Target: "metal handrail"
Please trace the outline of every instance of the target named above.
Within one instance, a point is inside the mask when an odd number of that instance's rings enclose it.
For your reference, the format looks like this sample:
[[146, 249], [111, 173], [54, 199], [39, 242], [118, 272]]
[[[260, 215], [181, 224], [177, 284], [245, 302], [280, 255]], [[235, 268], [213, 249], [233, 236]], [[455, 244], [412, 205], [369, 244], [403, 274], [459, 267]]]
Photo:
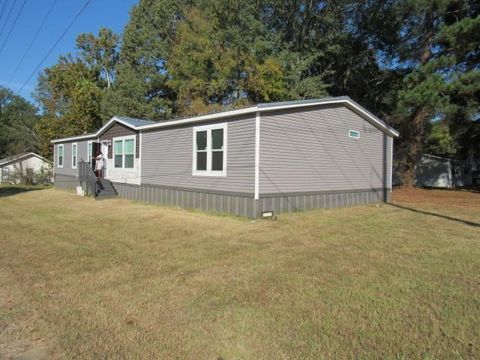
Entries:
[[88, 162], [81, 160], [78, 167], [78, 178], [80, 182], [86, 184], [86, 195], [89, 195], [89, 193], [96, 197], [97, 196], [98, 188], [99, 184], [96, 176], [92, 168]]

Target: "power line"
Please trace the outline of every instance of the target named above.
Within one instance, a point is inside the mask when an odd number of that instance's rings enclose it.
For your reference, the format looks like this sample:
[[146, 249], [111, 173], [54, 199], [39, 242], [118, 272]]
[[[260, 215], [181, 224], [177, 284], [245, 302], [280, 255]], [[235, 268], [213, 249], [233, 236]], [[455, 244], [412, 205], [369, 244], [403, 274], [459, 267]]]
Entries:
[[6, 38], [5, 39], [0, 49], [0, 55], [5, 47], [5, 46], [9, 39], [21, 14], [25, 6], [27, 0], [24, 0], [17, 15], [14, 20], [14, 21], [11, 26]]
[[36, 73], [48, 57], [56, 47], [70, 29], [83, 12], [92, 0], [87, 0], [81, 9], [79, 10], [74, 18], [60, 36], [55, 42], [34, 70], [23, 84], [17, 92], [21, 92], [27, 84]]
[[7, 24], [11, 14], [15, 5], [15, 0], [12, 0], [12, 4], [6, 17], [2, 27], [0, 30], [0, 38], [3, 33], [4, 29]]
[[26, 50], [17, 64], [13, 72], [8, 81], [10, 83], [11, 81], [14, 77], [31, 49], [43, 28], [53, 9], [57, 1], [58, 0], [53, 0], [52, 4], [51, 5], [43, 19], [42, 22], [37, 30], [35, 35], [28, 46]]

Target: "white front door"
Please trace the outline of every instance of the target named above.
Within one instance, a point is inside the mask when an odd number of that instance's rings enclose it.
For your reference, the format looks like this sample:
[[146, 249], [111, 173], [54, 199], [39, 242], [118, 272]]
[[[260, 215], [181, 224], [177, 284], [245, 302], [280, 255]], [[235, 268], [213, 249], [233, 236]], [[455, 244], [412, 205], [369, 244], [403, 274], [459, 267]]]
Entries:
[[105, 143], [101, 143], [101, 151], [103, 155], [104, 159], [104, 164], [103, 177], [106, 178], [108, 177], [108, 166], [107, 168], [108, 160], [108, 145]]

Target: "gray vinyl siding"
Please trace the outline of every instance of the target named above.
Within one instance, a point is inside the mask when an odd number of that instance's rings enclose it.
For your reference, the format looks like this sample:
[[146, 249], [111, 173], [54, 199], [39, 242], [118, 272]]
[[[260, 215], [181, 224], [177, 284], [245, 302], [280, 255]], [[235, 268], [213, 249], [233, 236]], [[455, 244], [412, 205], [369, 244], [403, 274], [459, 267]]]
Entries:
[[[135, 158], [139, 159], [139, 132], [135, 131], [128, 127], [119, 123], [115, 123], [106, 129], [104, 133], [100, 135], [100, 142], [105, 140], [110, 141], [113, 145], [113, 138], [127, 136], [131, 135], [135, 135], [136, 139], [135, 143], [136, 145]], [[110, 159], [112, 159], [113, 146], [109, 146], [108, 150], [108, 154], [103, 154]]]
[[79, 161], [84, 160], [82, 161], [87, 161], [87, 141], [81, 141], [77, 142], [78, 146], [77, 154], [78, 160]]
[[165, 128], [159, 130], [142, 133], [141, 154], [141, 183], [169, 187], [245, 194], [246, 193], [253, 195], [254, 191], [255, 173], [255, 115], [249, 115], [235, 118], [209, 122], [203, 122], [198, 126], [227, 122], [227, 164], [225, 177], [197, 176], [192, 175], [193, 130], [195, 126], [191, 125], [179, 127]]
[[[343, 105], [333, 105], [261, 114], [260, 129], [260, 171], [259, 186], [260, 196], [270, 194], [375, 189], [388, 187], [390, 169], [389, 142], [392, 138]], [[360, 131], [360, 139], [353, 139], [348, 136], [349, 130]]]
[[[55, 169], [55, 173], [65, 175], [76, 176], [78, 173], [78, 165], [76, 169], [72, 169], [72, 144], [76, 142], [68, 142], [61, 144], [55, 144], [55, 154], [54, 159]], [[84, 140], [80, 141], [77, 141], [77, 161], [78, 163], [82, 158], [85, 162], [87, 159], [87, 146], [88, 140]], [[63, 168], [58, 167], [58, 145], [64, 145], [64, 161]]]

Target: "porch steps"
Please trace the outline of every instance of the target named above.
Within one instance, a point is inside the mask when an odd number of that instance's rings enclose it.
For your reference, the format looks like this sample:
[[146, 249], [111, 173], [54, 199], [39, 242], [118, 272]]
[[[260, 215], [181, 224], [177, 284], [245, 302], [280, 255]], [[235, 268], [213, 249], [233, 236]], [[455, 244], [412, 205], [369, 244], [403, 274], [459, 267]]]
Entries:
[[95, 195], [95, 200], [100, 200], [117, 197], [118, 195], [113, 185], [109, 180], [105, 179], [100, 179], [98, 189]]

